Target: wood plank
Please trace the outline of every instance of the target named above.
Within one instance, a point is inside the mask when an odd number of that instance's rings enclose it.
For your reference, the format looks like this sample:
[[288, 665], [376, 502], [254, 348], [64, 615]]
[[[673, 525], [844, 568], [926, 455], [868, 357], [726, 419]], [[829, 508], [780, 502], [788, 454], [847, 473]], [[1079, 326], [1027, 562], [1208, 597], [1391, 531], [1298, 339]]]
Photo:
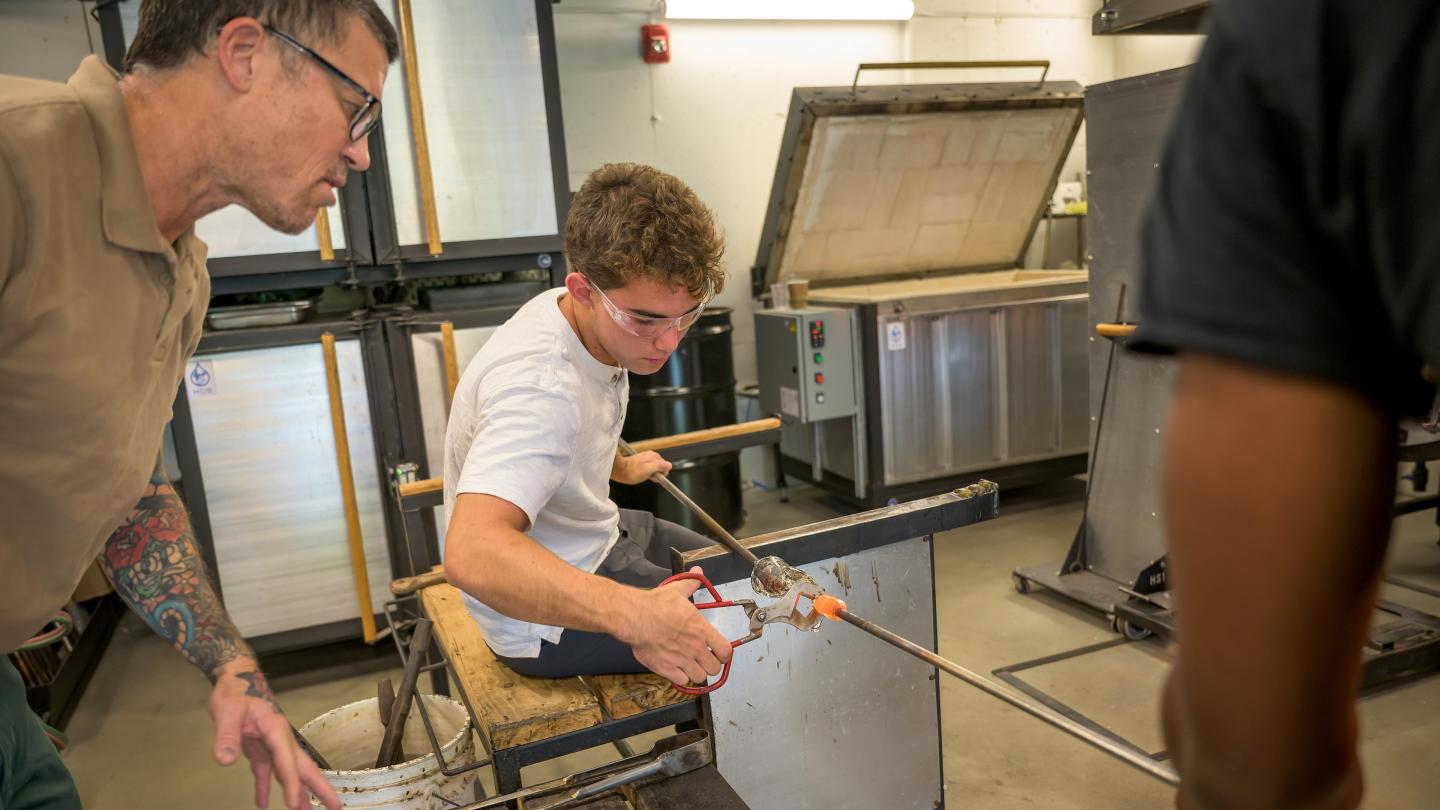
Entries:
[[585, 679], [598, 698], [601, 706], [610, 717], [617, 720], [632, 716], [649, 710], [696, 699], [673, 689], [669, 681], [657, 675], [646, 673], [589, 676]]
[[421, 589], [446, 582], [443, 566], [437, 564], [429, 571], [415, 576], [398, 578], [392, 581], [390, 585], [391, 593], [396, 596], [407, 596]]
[[748, 806], [712, 764], [703, 768], [670, 778], [636, 787], [628, 785], [624, 787], [625, 795], [637, 810], [748, 810]]
[[453, 401], [454, 392], [458, 385], [460, 373], [458, 369], [458, 360], [456, 350], [454, 331], [454, 324], [450, 321], [443, 321], [441, 325], [442, 345], [447, 393], [446, 405], [447, 411]]
[[491, 751], [502, 750], [596, 725], [602, 720], [599, 705], [591, 691], [577, 678], [549, 679], [523, 676], [510, 669], [495, 658], [462, 600], [461, 593], [449, 584], [427, 587], [418, 593], [426, 615], [435, 623], [435, 636], [445, 651], [456, 678], [477, 715], [477, 724]]

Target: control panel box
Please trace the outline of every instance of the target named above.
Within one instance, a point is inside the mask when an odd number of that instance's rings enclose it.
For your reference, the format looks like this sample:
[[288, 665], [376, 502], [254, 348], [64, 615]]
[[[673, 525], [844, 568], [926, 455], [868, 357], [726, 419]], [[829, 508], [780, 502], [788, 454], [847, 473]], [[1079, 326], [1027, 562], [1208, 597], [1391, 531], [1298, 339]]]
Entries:
[[755, 313], [757, 360], [761, 409], [806, 423], [856, 415], [857, 409], [856, 375], [854, 366], [855, 334], [853, 311], [847, 308], [807, 308], [762, 310]]

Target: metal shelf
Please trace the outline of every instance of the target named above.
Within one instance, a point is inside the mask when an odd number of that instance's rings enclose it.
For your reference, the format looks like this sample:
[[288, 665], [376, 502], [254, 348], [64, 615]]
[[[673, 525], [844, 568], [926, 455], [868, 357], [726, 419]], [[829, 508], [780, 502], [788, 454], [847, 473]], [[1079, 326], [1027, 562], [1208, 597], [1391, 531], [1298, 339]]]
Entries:
[[84, 604], [90, 609], [90, 616], [82, 631], [75, 635], [73, 647], [65, 652], [53, 679], [47, 683], [27, 685], [27, 701], [33, 710], [55, 728], [63, 731], [95, 671], [102, 656], [125, 609], [119, 597], [112, 593]]
[[1092, 35], [1127, 34], [1192, 34], [1201, 33], [1204, 18], [1212, 4], [1211, 0], [1107, 0], [1101, 9], [1092, 17]]

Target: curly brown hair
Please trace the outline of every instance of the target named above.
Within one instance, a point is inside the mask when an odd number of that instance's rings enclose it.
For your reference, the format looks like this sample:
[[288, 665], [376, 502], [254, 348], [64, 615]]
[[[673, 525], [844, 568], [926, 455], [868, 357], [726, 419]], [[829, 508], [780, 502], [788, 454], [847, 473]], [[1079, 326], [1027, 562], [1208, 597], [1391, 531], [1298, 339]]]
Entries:
[[572, 269], [585, 275], [601, 289], [619, 288], [640, 277], [685, 289], [699, 300], [718, 294], [724, 287], [723, 241], [712, 212], [682, 180], [651, 167], [632, 163], [611, 163], [592, 172], [573, 199], [564, 230], [565, 247]]

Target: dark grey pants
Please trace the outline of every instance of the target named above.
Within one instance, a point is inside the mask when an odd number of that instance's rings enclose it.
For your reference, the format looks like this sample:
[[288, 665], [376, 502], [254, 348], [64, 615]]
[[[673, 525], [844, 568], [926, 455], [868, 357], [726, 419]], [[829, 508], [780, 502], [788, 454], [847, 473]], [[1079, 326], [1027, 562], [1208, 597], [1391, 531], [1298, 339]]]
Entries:
[[80, 810], [81, 804], [73, 781], [55, 748], [27, 704], [26, 690], [19, 674], [6, 656], [0, 653], [0, 807], [4, 810]]
[[[598, 575], [635, 587], [652, 588], [671, 575], [670, 548], [689, 551], [714, 545], [713, 541], [680, 525], [657, 518], [649, 512], [621, 509], [619, 515], [620, 538], [597, 570]], [[521, 674], [540, 677], [562, 677], [597, 674], [640, 673], [649, 671], [636, 660], [629, 646], [607, 634], [565, 629], [557, 643], [543, 642], [537, 658], [512, 658], [496, 655], [500, 660]]]

